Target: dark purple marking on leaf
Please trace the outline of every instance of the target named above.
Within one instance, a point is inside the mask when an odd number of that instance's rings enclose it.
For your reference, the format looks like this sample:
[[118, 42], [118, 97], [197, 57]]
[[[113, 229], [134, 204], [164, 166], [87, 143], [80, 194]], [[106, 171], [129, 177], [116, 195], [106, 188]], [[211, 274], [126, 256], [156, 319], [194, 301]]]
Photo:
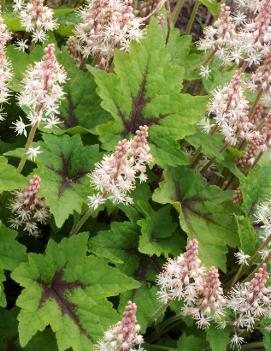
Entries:
[[205, 202], [205, 200], [200, 198], [201, 197], [193, 196], [195, 197], [186, 200], [182, 202], [182, 206], [184, 211], [184, 213], [189, 213], [189, 212], [204, 219], [208, 222], [212, 224], [218, 225], [219, 223], [213, 220], [211, 216], [213, 214], [209, 212], [204, 213], [199, 211], [195, 208], [195, 205], [199, 203]]
[[76, 105], [75, 107], [71, 96], [69, 93], [65, 96], [67, 96], [67, 101], [68, 105], [67, 108], [68, 116], [66, 117], [61, 114], [58, 114], [58, 118], [63, 122], [65, 127], [67, 128], [71, 128], [76, 126], [79, 125], [78, 119], [75, 113], [75, 111]]
[[182, 199], [180, 186], [179, 182], [175, 181], [174, 180], [175, 187], [175, 191], [176, 199], [173, 199], [177, 201], [182, 202]]
[[210, 217], [211, 213], [203, 213], [197, 210], [195, 207], [196, 204], [204, 202], [204, 199], [202, 199], [198, 196], [194, 196], [188, 199], [183, 200], [181, 192], [180, 185], [176, 180], [175, 183], [175, 199], [173, 200], [180, 202], [184, 211], [184, 213], [192, 213], [197, 216], [204, 218], [207, 221], [213, 224], [218, 224]]
[[[147, 272], [148, 267], [148, 263], [149, 261], [147, 256], [145, 255], [140, 255], [140, 258], [138, 267], [134, 274], [135, 279], [141, 282], [141, 283], [145, 283], [145, 279]], [[133, 289], [131, 292], [131, 300], [134, 300], [136, 295], [137, 289]]]
[[[138, 250], [134, 248], [130, 248], [132, 249], [128, 249], [124, 250], [130, 255], [138, 256], [139, 260], [138, 266], [137, 268], [133, 274], [133, 277], [137, 280], [141, 282], [142, 284], [146, 284], [146, 275], [148, 270], [148, 266], [151, 265], [154, 269], [157, 274], [161, 272], [161, 267], [158, 261], [156, 256], [149, 257], [149, 256], [138, 252]], [[131, 300], [134, 300], [138, 289], [136, 288], [131, 291]]]
[[79, 281], [67, 282], [63, 279], [63, 271], [58, 271], [60, 272], [56, 272], [52, 280], [51, 284], [47, 284], [40, 278], [36, 280], [42, 286], [43, 290], [39, 305], [41, 307], [47, 300], [52, 298], [56, 301], [60, 308], [63, 315], [65, 314], [69, 316], [74, 322], [77, 326], [82, 334], [86, 335], [89, 339], [93, 340], [85, 328], [81, 325], [79, 317], [76, 311], [76, 305], [69, 301], [66, 295], [66, 293], [74, 289], [79, 288], [83, 289], [87, 287]]
[[144, 118], [144, 108], [146, 104], [150, 102], [150, 98], [146, 97], [147, 70], [143, 75], [143, 79], [139, 90], [137, 95], [132, 98], [132, 110], [127, 120], [126, 117], [119, 107], [118, 108], [119, 115], [125, 128], [124, 135], [126, 136], [130, 133], [135, 134], [139, 127], [145, 125], [150, 126], [157, 123], [161, 120], [167, 117], [169, 115], [160, 115], [156, 117], [152, 117]]
[[61, 176], [62, 179], [61, 184], [59, 191], [59, 197], [63, 195], [64, 191], [76, 183], [79, 183], [80, 179], [88, 173], [87, 171], [79, 170], [78, 170], [76, 174], [72, 176], [69, 174], [70, 166], [71, 166], [70, 162], [70, 158], [66, 159], [65, 158], [63, 154], [61, 155], [62, 163], [62, 167], [60, 170], [54, 169], [56, 168], [50, 167], [49, 169], [60, 176]]

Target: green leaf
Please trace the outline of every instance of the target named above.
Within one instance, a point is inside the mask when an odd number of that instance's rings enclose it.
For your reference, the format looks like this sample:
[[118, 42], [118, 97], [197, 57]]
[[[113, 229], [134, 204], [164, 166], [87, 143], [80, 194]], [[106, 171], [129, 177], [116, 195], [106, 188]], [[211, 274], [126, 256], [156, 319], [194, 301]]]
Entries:
[[137, 252], [138, 238], [139, 234], [139, 230], [138, 226], [129, 222], [112, 222], [110, 230], [101, 231], [94, 237], [90, 239], [89, 243], [89, 247], [91, 251], [96, 255], [107, 259], [111, 262], [117, 264], [122, 264], [128, 261], [132, 254], [132, 252]]
[[36, 254], [29, 254], [28, 263], [23, 263], [13, 271], [12, 278], [24, 288], [17, 300], [17, 306], [21, 308], [18, 318], [19, 322], [19, 332], [20, 344], [24, 347], [37, 332], [43, 330], [49, 324], [56, 336], [59, 351], [63, 351], [71, 347], [75, 351], [88, 351], [93, 349], [94, 344], [103, 334], [106, 329], [117, 321], [119, 317], [112, 307], [112, 304], [105, 298], [117, 295], [122, 292], [139, 287], [139, 283], [123, 274], [116, 269], [109, 266], [103, 259], [92, 256], [86, 256], [88, 236], [87, 234], [80, 234], [68, 239], [64, 239], [58, 244], [50, 240], [44, 255]]
[[0, 269], [8, 270], [12, 270], [18, 266], [22, 262], [26, 261], [27, 258], [25, 246], [16, 241], [17, 232], [4, 226], [0, 220]]
[[220, 3], [215, 0], [200, 0], [200, 1], [203, 5], [207, 7], [207, 9], [213, 14], [211, 15], [216, 15], [218, 12], [220, 7]]
[[201, 147], [202, 151], [203, 154], [210, 158], [211, 158], [215, 157], [216, 161], [220, 161], [224, 159], [223, 153], [219, 152], [222, 147], [223, 143], [223, 136], [219, 134], [218, 133], [211, 136], [209, 134], [205, 133], [200, 130], [197, 130], [197, 133], [187, 137], [186, 140], [192, 145], [196, 148]]
[[179, 213], [180, 224], [182, 229], [187, 233], [190, 240], [194, 238], [199, 241], [201, 258], [206, 266], [210, 266], [214, 265], [220, 268], [224, 271], [226, 270], [226, 263], [227, 245], [234, 247], [239, 243], [236, 225], [233, 214], [235, 209], [231, 204], [232, 192], [223, 191], [219, 188], [215, 186], [208, 186], [207, 181], [201, 176], [190, 170], [183, 168], [170, 168], [164, 174], [165, 180], [161, 182], [159, 188], [153, 193], [153, 200], [163, 204], [169, 203], [173, 205]]
[[267, 332], [264, 332], [263, 340], [264, 350], [267, 351], [271, 351], [271, 334]]
[[18, 351], [22, 349], [18, 347], [17, 340], [17, 335], [18, 333], [17, 328], [17, 324], [18, 324], [16, 319], [17, 315], [18, 312], [16, 308], [12, 308], [14, 309], [8, 311], [8, 310], [0, 308], [0, 351], [4, 351], [11, 350]]
[[5, 274], [3, 270], [0, 270], [0, 307], [6, 307], [6, 297], [5, 295], [3, 282], [6, 280]]
[[42, 351], [58, 351], [58, 349], [54, 334], [53, 333], [50, 328], [46, 328], [43, 332], [38, 332], [24, 349], [26, 351], [36, 351], [40, 349], [40, 348], [42, 344]]
[[138, 244], [139, 228], [138, 226], [129, 222], [112, 222], [110, 230], [108, 230], [99, 232], [98, 235], [90, 239], [89, 244], [90, 251], [93, 252], [100, 257], [104, 257], [117, 266], [119, 270], [128, 275], [132, 276], [141, 281], [143, 285], [137, 289], [120, 294], [120, 310], [122, 311], [128, 300], [133, 300], [138, 305], [137, 316], [138, 321], [141, 326], [141, 332], [143, 333], [150, 323], [154, 322], [150, 318], [161, 305], [161, 303], [157, 298], [157, 288], [145, 282], [155, 280], [157, 272], [153, 271], [154, 260], [147, 256], [139, 253], [137, 249]]
[[42, 59], [43, 53], [43, 48], [39, 45], [34, 48], [31, 52], [30, 54], [25, 53], [20, 51], [13, 46], [14, 45], [9, 45], [7, 48], [7, 54], [12, 64], [14, 75], [12, 80], [10, 84], [10, 88], [16, 92], [20, 91], [22, 87], [21, 84], [21, 80], [22, 80], [26, 70], [27, 66], [34, 63], [36, 61], [38, 61]]
[[207, 340], [210, 344], [211, 348], [212, 351], [227, 351], [230, 340], [230, 337], [231, 331], [229, 328], [225, 329], [209, 328], [206, 332]]
[[[205, 59], [205, 55], [203, 52], [199, 52], [195, 50], [195, 46], [192, 41], [192, 35], [181, 35], [180, 30], [174, 27], [171, 27], [169, 36], [167, 44], [167, 47], [170, 51], [172, 62], [173, 63], [184, 67], [184, 79], [188, 81], [201, 78], [198, 71], [198, 67], [203, 63]], [[168, 26], [166, 22], [164, 25], [164, 35], [167, 39], [168, 31]]]
[[37, 351], [39, 348], [43, 351], [58, 351], [58, 350], [54, 334], [49, 327], [42, 332], [38, 332], [24, 349], [20, 348], [18, 337], [18, 323], [17, 319], [18, 313], [18, 308], [13, 308], [12, 310], [8, 310], [0, 309], [0, 351], [18, 351], [22, 350], [27, 351]]
[[264, 200], [270, 194], [271, 188], [271, 169], [270, 160], [264, 159], [262, 164], [258, 164], [249, 172], [247, 176], [240, 179], [240, 187], [242, 195], [243, 201], [241, 207], [244, 213], [248, 215], [252, 213], [256, 204]]
[[187, 94], [180, 94], [182, 80], [184, 71], [182, 67], [172, 64], [170, 49], [166, 47], [164, 35], [155, 18], [148, 27], [146, 37], [141, 41], [132, 43], [128, 53], [116, 50], [114, 58], [114, 73], [107, 73], [101, 70], [89, 67], [95, 78], [98, 87], [97, 91], [102, 100], [102, 107], [112, 115], [112, 120], [98, 127], [97, 130], [104, 147], [111, 150], [120, 139], [136, 131], [140, 125], [148, 125], [150, 129], [150, 141], [157, 163], [162, 166], [187, 164], [187, 160], [181, 151], [177, 141], [195, 132], [194, 125], [205, 113], [208, 97], [194, 96]]
[[155, 255], [159, 256], [164, 255], [166, 258], [169, 254], [173, 255], [177, 255], [179, 254], [184, 243], [181, 236], [179, 231], [175, 229], [178, 227], [173, 221], [170, 212], [171, 209], [170, 206], [165, 206], [161, 208], [157, 211], [154, 211], [151, 206], [147, 206], [143, 211], [146, 218], [138, 221], [137, 223], [141, 228], [141, 233], [139, 240], [139, 246], [138, 248], [139, 252], [146, 254], [150, 256]]
[[179, 340], [177, 346], [178, 344], [178, 350], [181, 351], [201, 351], [208, 350], [207, 345], [207, 344], [204, 338], [199, 336], [193, 335], [188, 335], [184, 333]]
[[87, 175], [93, 168], [95, 163], [99, 158], [98, 145], [84, 146], [79, 135], [75, 135], [71, 137], [67, 135], [59, 136], [49, 135], [43, 134], [43, 140], [40, 144], [42, 152], [38, 159], [38, 167], [35, 173], [41, 176], [42, 181], [41, 186], [40, 195], [45, 198], [46, 203], [54, 217], [57, 226], [61, 227], [70, 214], [76, 212], [81, 213], [82, 205], [85, 203], [90, 190], [89, 185], [89, 180]]
[[0, 167], [1, 171], [0, 176], [0, 192], [7, 191], [8, 191], [21, 188], [25, 186], [26, 185], [26, 181], [24, 177], [19, 173], [15, 167], [9, 164], [8, 165], [8, 161], [5, 157], [1, 156], [0, 157]]
[[204, 87], [207, 92], [211, 92], [213, 91], [217, 88], [229, 83], [231, 80], [233, 76], [236, 71], [236, 68], [228, 70], [225, 70], [221, 71], [221, 67], [214, 61], [214, 62], [211, 67], [211, 73], [209, 77], [202, 79]]
[[252, 224], [251, 218], [246, 217], [242, 216], [235, 216], [237, 224], [238, 231], [240, 242], [241, 248], [246, 254], [253, 255], [255, 252], [257, 244], [257, 235], [255, 230]]
[[68, 54], [66, 49], [63, 49], [59, 54], [59, 61], [64, 67], [69, 78], [64, 87], [64, 89], [66, 96], [61, 105], [60, 112], [60, 118], [63, 119], [65, 128], [71, 128], [79, 125], [89, 130], [93, 133], [96, 134], [95, 130], [96, 126], [107, 121], [108, 119], [108, 115], [100, 106], [100, 100], [96, 93], [96, 85], [92, 76], [88, 73], [83, 71], [77, 67], [73, 59]]
[[26, 252], [26, 248], [22, 245], [16, 241], [17, 232], [8, 228], [3, 225], [0, 220], [0, 307], [6, 307], [6, 300], [4, 288], [3, 283], [6, 279], [5, 275], [4, 270], [13, 270], [16, 266], [22, 262], [26, 261], [27, 257]]
[[[152, 141], [151, 145], [151, 153], [155, 160], [163, 160], [159, 162], [161, 165], [170, 166], [174, 167], [180, 165], [189, 165], [189, 160], [185, 153], [182, 151], [178, 141], [172, 140], [169, 135], [165, 137], [164, 132], [162, 128], [152, 128], [150, 132], [150, 137]], [[159, 140], [159, 143], [158, 143], [154, 140]]]
[[[146, 280], [153, 281], [156, 279], [157, 271], [157, 265], [159, 265], [154, 257], [150, 257], [138, 251], [138, 240], [141, 228], [134, 223], [126, 222], [112, 222], [109, 230], [100, 231], [95, 237], [90, 239], [89, 246], [91, 252], [100, 257], [105, 258], [113, 264], [122, 272], [127, 275], [132, 276], [144, 283]], [[155, 265], [156, 272], [154, 272], [154, 267]]]

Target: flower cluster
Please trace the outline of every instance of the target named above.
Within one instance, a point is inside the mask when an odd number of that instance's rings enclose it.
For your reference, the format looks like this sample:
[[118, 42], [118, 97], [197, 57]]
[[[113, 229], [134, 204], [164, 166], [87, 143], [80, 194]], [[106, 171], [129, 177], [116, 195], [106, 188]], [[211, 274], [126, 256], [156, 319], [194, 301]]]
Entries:
[[123, 315], [123, 319], [105, 333], [103, 338], [98, 344], [96, 348], [99, 351], [128, 351], [139, 350], [144, 351], [141, 346], [143, 342], [143, 337], [139, 333], [140, 329], [140, 325], [137, 323], [136, 316], [137, 307], [135, 303], [129, 301], [126, 307]]
[[37, 236], [39, 235], [39, 231], [38, 224], [44, 224], [49, 217], [49, 213], [46, 207], [44, 200], [38, 197], [38, 194], [40, 187], [41, 180], [39, 176], [34, 176], [29, 182], [28, 186], [24, 189], [14, 192], [14, 198], [10, 205], [10, 208], [15, 217], [10, 219], [10, 223], [11, 227], [17, 229], [21, 226], [25, 232], [26, 232], [30, 235]]
[[[251, 118], [255, 127], [255, 129], [249, 142], [245, 150], [244, 151], [244, 155], [238, 161], [238, 165], [241, 170], [245, 171], [249, 169], [249, 167], [253, 166], [258, 158], [264, 152], [271, 146], [271, 111], [266, 116], [261, 118], [257, 117]], [[257, 121], [254, 119], [257, 118]], [[256, 112], [255, 114], [257, 114], [257, 110]]]
[[223, 46], [224, 47], [233, 41], [236, 36], [235, 26], [230, 15], [230, 8], [223, 3], [220, 8], [220, 16], [215, 22], [213, 26], [206, 27], [204, 31], [204, 37], [198, 42], [198, 46], [200, 50], [204, 50], [213, 49], [217, 50]]
[[204, 270], [202, 266], [201, 261], [198, 256], [198, 244], [197, 240], [193, 240], [188, 242], [185, 253], [180, 255], [175, 259], [168, 259], [167, 263], [163, 266], [163, 271], [158, 275], [157, 282], [160, 288], [158, 294], [159, 298], [165, 303], [167, 303], [173, 299], [193, 301], [197, 295], [198, 288], [202, 287]]
[[45, 48], [43, 60], [34, 64], [34, 66], [30, 66], [27, 70], [24, 78], [22, 82], [22, 89], [18, 99], [19, 104], [24, 110], [28, 111], [27, 119], [29, 120], [30, 124], [25, 124], [21, 118], [13, 124], [17, 134], [22, 134], [26, 135], [26, 127], [35, 125], [39, 125], [41, 121], [44, 123], [47, 128], [51, 128], [59, 122], [56, 116], [60, 100], [63, 98], [64, 94], [61, 84], [66, 81], [66, 75], [64, 70], [58, 63], [56, 59], [54, 45], [50, 44]]
[[[208, 116], [201, 122], [201, 126], [205, 131], [213, 133], [218, 130], [222, 132], [226, 145], [237, 146], [244, 152], [241, 158], [236, 161], [238, 166], [245, 174], [254, 165], [270, 145], [271, 136], [270, 131], [270, 115], [265, 112], [266, 108], [270, 109], [271, 97], [270, 63], [271, 29], [271, 0], [248, 1], [238, 0], [236, 6], [232, 5], [233, 13], [230, 12], [230, 8], [225, 5], [221, 6], [220, 16], [213, 26], [207, 27], [205, 36], [199, 43], [199, 48], [203, 50], [211, 50], [204, 64], [199, 70], [201, 77], [207, 77], [211, 72], [207, 65], [215, 55], [225, 66], [234, 63], [241, 66], [228, 84], [218, 88], [212, 92], [213, 97], [208, 110]], [[244, 87], [257, 93], [255, 103], [250, 106], [244, 92]], [[246, 85], [243, 81], [245, 72], [249, 69], [249, 74]]]
[[69, 41], [71, 47], [70, 52], [73, 53], [73, 56], [78, 57], [78, 53], [76, 56], [76, 51], [85, 58], [92, 55], [98, 65], [106, 69], [108, 66], [113, 54], [113, 51], [116, 47], [127, 51], [131, 40], [139, 40], [142, 36], [142, 32], [141, 28], [142, 24], [142, 20], [133, 14], [133, 9], [131, 0], [92, 0], [80, 11], [82, 22], [76, 26], [74, 36]]
[[[8, 84], [12, 77], [12, 69], [11, 64], [6, 55], [6, 50], [5, 52], [7, 42], [11, 39], [11, 36], [7, 29], [7, 28], [1, 15], [0, 16], [0, 105], [3, 103], [7, 102], [9, 95], [9, 93]], [[0, 122], [3, 118], [3, 117], [1, 113], [0, 112]], [[1, 108], [0, 111], [1, 112]]]
[[[207, 270], [202, 264], [198, 256], [198, 244], [197, 240], [193, 240], [187, 243], [186, 251], [175, 259], [168, 259], [157, 279], [160, 290], [157, 295], [164, 303], [168, 303], [174, 299], [181, 300], [183, 305], [182, 313], [186, 316], [191, 316], [196, 322], [198, 328], [206, 328], [210, 327], [211, 323], [216, 323], [218, 327], [223, 329], [228, 325], [232, 325], [234, 329], [234, 334], [231, 340], [231, 346], [239, 348], [245, 340], [240, 334], [245, 330], [250, 331], [254, 330], [255, 324], [264, 318], [271, 323], [271, 289], [266, 285], [269, 278], [265, 261], [261, 264], [251, 280], [244, 282], [235, 284], [230, 290], [227, 295], [224, 294], [219, 277], [218, 271], [214, 266]], [[240, 251], [236, 256], [238, 263], [247, 265], [249, 256]], [[271, 325], [266, 327], [267, 330], [271, 330]], [[269, 206], [269, 215], [271, 212]]]
[[239, 329], [243, 330], [244, 329], [251, 331], [254, 329], [255, 323], [264, 317], [270, 320], [271, 306], [271, 290], [267, 287], [266, 283], [269, 276], [266, 268], [266, 264], [262, 264], [255, 275], [251, 281], [244, 283], [237, 284], [230, 292], [228, 300], [227, 306], [234, 314], [234, 326]]
[[148, 126], [141, 126], [132, 140], [125, 139], [119, 142], [114, 153], [110, 155], [105, 155], [100, 163], [97, 163], [94, 170], [90, 176], [91, 180], [91, 184], [95, 187], [96, 193], [95, 195], [89, 196], [89, 206], [95, 209], [100, 205], [108, 199], [115, 203], [129, 204], [132, 203], [132, 198], [127, 194], [135, 188], [135, 182], [137, 178], [142, 182], [147, 181], [146, 173], [147, 169], [146, 164], [152, 160], [147, 139], [148, 137]]
[[213, 97], [208, 109], [209, 115], [214, 117], [216, 124], [219, 128], [224, 136], [226, 141], [231, 145], [236, 145], [239, 139], [244, 140], [250, 140], [254, 133], [254, 125], [249, 120], [248, 116], [249, 104], [243, 93], [242, 84], [243, 70], [239, 70], [234, 76], [229, 84], [227, 84], [221, 88], [216, 89], [213, 93]]
[[221, 284], [218, 271], [215, 267], [211, 267], [207, 272], [207, 276], [203, 283], [197, 287], [197, 293], [193, 302], [191, 305], [189, 303], [184, 309], [184, 315], [188, 315], [192, 316], [199, 328], [209, 327], [212, 319], [219, 320], [223, 316], [226, 299], [224, 296], [223, 289], [221, 288]]
[[46, 38], [46, 33], [55, 29], [58, 25], [54, 18], [53, 13], [51, 9], [44, 5], [44, 0], [32, 0], [26, 3], [20, 2], [17, 1], [14, 7], [14, 10], [19, 13], [19, 17], [22, 24], [25, 27], [26, 31], [31, 33], [33, 42], [43, 42]]
[[271, 54], [269, 53], [264, 59], [261, 65], [257, 68], [255, 72], [251, 74], [250, 79], [250, 86], [254, 88], [255, 90], [259, 89], [268, 94], [269, 93], [270, 95], [271, 91], [271, 67], [270, 69], [271, 61]]
[[199, 49], [204, 50], [213, 49], [211, 56], [216, 55], [225, 65], [234, 62], [237, 64], [244, 60], [250, 65], [255, 64], [259, 64], [260, 60], [266, 55], [269, 50], [271, 29], [270, 24], [270, 18], [271, 0], [265, 0], [263, 1], [256, 1], [253, 5], [253, 16], [251, 16], [252, 10], [250, 2], [239, 1], [239, 8], [237, 13], [231, 15], [229, 7], [225, 6], [221, 6], [221, 10], [219, 18], [213, 25], [205, 29], [205, 37], [199, 41]]
[[219, 320], [223, 315], [223, 311], [226, 302], [219, 278], [219, 274], [216, 268], [212, 267], [207, 271], [198, 256], [198, 244], [197, 240], [193, 240], [187, 243], [186, 251], [175, 259], [169, 259], [163, 268], [163, 271], [158, 275], [157, 282], [160, 288], [158, 296], [165, 304], [174, 299], [182, 300], [184, 305], [183, 310], [184, 315], [192, 316], [196, 321], [198, 327], [202, 328], [209, 327], [212, 320]]

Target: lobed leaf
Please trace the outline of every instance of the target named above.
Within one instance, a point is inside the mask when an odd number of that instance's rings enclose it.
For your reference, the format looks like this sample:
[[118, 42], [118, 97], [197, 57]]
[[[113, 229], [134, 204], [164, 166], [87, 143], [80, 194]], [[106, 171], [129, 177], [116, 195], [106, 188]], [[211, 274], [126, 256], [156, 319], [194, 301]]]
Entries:
[[214, 265], [220, 268], [224, 271], [226, 270], [226, 261], [227, 245], [234, 247], [238, 245], [238, 237], [237, 230], [233, 214], [235, 209], [230, 205], [232, 194], [222, 190], [215, 186], [208, 186], [205, 179], [191, 170], [178, 167], [180, 168], [169, 168], [165, 173], [165, 180], [161, 182], [159, 188], [153, 193], [153, 200], [163, 204], [170, 203], [175, 207], [179, 214], [180, 226], [187, 234], [190, 239], [196, 238], [199, 242], [201, 259], [206, 266], [210, 266]]
[[28, 262], [18, 266], [12, 274], [12, 278], [24, 288], [17, 301], [17, 306], [21, 308], [18, 318], [19, 322], [19, 330], [20, 344], [24, 347], [37, 332], [44, 330], [46, 326], [50, 325], [56, 336], [59, 351], [63, 351], [71, 347], [76, 351], [89, 351], [108, 327], [117, 321], [118, 316], [111, 304], [106, 298], [127, 290], [139, 287], [139, 283], [125, 275], [115, 268], [110, 267], [103, 259], [92, 256], [86, 256], [88, 236], [87, 234], [81, 234], [68, 239], [64, 239], [58, 244], [50, 240], [44, 255], [36, 254], [29, 254]]
[[25, 186], [26, 185], [26, 181], [24, 177], [19, 173], [15, 167], [9, 164], [8, 165], [8, 161], [5, 157], [1, 156], [0, 157], [0, 167], [1, 171], [0, 176], [0, 193], [4, 191], [8, 191], [21, 188]]
[[93, 74], [98, 87], [97, 91], [102, 100], [102, 107], [111, 114], [112, 119], [108, 122], [97, 127], [99, 137], [105, 148], [111, 150], [120, 139], [136, 131], [142, 125], [148, 125], [150, 129], [150, 140], [153, 155], [159, 165], [163, 166], [168, 164], [175, 165], [187, 164], [187, 159], [181, 151], [177, 141], [195, 132], [194, 124], [203, 116], [206, 108], [207, 98], [200, 96], [196, 97], [188, 94], [180, 94], [184, 72], [183, 67], [172, 64], [171, 51], [166, 45], [163, 32], [154, 19], [149, 26], [145, 38], [138, 43], [132, 43], [128, 54], [117, 50], [114, 56], [114, 73], [109, 73], [90, 67], [88, 68]]
[[87, 131], [96, 134], [95, 128], [100, 124], [105, 123], [108, 119], [108, 115], [100, 106], [100, 100], [96, 92], [96, 85], [92, 76], [88, 73], [83, 71], [77, 67], [73, 59], [69, 55], [66, 49], [62, 49], [62, 51], [58, 53], [59, 62], [63, 65], [66, 72], [69, 78], [64, 87], [64, 89], [66, 96], [61, 105], [59, 118], [64, 121], [64, 127], [71, 129], [79, 126], [86, 128]]
[[41, 185], [40, 195], [45, 198], [46, 203], [54, 217], [57, 226], [60, 228], [68, 217], [75, 212], [81, 213], [82, 206], [86, 201], [89, 191], [89, 181], [87, 174], [91, 172], [95, 163], [99, 158], [99, 149], [98, 145], [90, 145], [84, 146], [78, 134], [71, 137], [67, 135], [58, 136], [43, 134], [43, 140], [40, 144], [42, 152], [38, 160], [38, 167], [35, 171], [36, 174], [40, 175], [42, 180]]

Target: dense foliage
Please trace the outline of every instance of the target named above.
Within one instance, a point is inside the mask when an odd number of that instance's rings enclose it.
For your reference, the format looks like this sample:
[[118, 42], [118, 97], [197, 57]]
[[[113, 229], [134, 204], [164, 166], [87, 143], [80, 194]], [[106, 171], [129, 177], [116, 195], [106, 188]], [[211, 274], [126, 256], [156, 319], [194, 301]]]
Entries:
[[[271, 0], [238, 1], [230, 8], [213, 0], [196, 1], [184, 35], [175, 25], [184, 2], [180, 0], [175, 4], [164, 1], [93, 0], [80, 9], [61, 6], [53, 10], [40, 0], [26, 1], [15, 0], [13, 5], [4, 2], [0, 19], [0, 220], [0, 350], [51, 351], [124, 351], [128, 350], [187, 351], [225, 351], [230, 349], [271, 350], [271, 290], [269, 274], [271, 251], [271, 164], [270, 160], [271, 128], [270, 98]], [[205, 6], [213, 24], [205, 28], [202, 36], [196, 43], [190, 33], [199, 6]]]

